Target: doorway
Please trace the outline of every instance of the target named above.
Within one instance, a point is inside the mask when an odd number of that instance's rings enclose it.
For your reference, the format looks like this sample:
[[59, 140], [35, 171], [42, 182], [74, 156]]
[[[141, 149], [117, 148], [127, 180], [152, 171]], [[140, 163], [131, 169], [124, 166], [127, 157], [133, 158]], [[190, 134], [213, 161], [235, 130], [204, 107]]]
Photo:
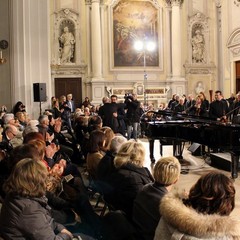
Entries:
[[82, 101], [82, 79], [80, 78], [55, 78], [55, 95], [58, 99], [61, 95], [65, 95], [65, 96], [70, 93], [72, 93], [74, 102], [76, 107], [79, 107]]
[[236, 92], [237, 94], [240, 90], [240, 61], [237, 61], [236, 64]]

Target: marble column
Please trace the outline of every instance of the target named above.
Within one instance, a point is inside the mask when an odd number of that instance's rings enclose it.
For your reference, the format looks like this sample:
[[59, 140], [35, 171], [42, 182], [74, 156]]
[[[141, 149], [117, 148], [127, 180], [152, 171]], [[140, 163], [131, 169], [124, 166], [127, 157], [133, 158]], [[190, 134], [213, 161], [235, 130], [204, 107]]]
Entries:
[[[11, 44], [12, 58], [11, 62], [12, 84], [11, 82], [12, 90], [12, 100], [14, 104], [18, 101], [22, 101], [26, 106], [27, 111], [32, 119], [37, 119], [40, 111], [38, 102], [33, 102], [33, 83], [46, 83], [47, 97], [49, 100], [52, 94], [50, 68], [50, 50], [49, 41], [50, 37], [49, 22], [49, 1], [47, 0], [40, 1], [36, 0], [18, 0], [11, 4], [11, 33], [12, 39]], [[49, 102], [42, 102], [42, 109], [49, 108]]]
[[95, 79], [101, 79], [102, 77], [102, 50], [101, 31], [101, 27], [100, 8], [100, 0], [92, 0], [92, 4], [91, 21], [91, 36], [92, 50], [91, 54], [92, 58], [92, 77]]
[[172, 58], [171, 53], [171, 5], [168, 1], [166, 4], [166, 36], [166, 44], [167, 44], [166, 48], [166, 52], [167, 58], [166, 57], [167, 64], [166, 68], [167, 72], [167, 78], [170, 78], [172, 76], [172, 72], [171, 59]]
[[177, 78], [181, 77], [181, 66], [182, 68], [181, 59], [181, 24], [180, 7], [183, 1], [184, 0], [173, 0], [171, 1], [172, 7], [172, 76], [175, 78]]

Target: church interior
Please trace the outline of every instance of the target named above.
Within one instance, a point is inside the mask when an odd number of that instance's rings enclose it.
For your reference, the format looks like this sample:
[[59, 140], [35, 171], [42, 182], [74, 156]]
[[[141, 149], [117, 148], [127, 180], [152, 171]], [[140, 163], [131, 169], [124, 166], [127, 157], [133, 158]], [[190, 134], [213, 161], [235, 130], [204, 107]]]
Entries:
[[195, 95], [202, 90], [209, 99], [209, 91], [221, 90], [226, 98], [240, 90], [239, 82], [240, 74], [239, 66], [240, 56], [239, 46], [240, 22], [236, 17], [240, 10], [240, 4], [238, 0], [203, 0], [199, 1], [187, 0], [140, 0], [136, 1], [104, 0], [62, 0], [44, 1], [30, 0], [26, 1], [1, 0], [0, 19], [1, 63], [0, 61], [1, 87], [0, 102], [10, 108], [18, 101], [22, 101], [31, 112], [32, 117], [37, 117], [39, 113], [39, 102], [34, 102], [33, 83], [40, 83], [45, 87], [46, 95], [41, 107], [45, 109], [49, 108], [51, 97], [71, 93], [76, 102], [81, 103], [87, 95], [94, 104], [100, 104], [103, 97], [116, 94], [121, 101], [126, 93], [138, 93], [138, 99], [157, 108], [162, 104], [166, 104], [174, 93]]
[[[126, 95], [136, 94], [139, 101], [144, 105], [146, 109], [150, 106], [153, 111], [165, 108], [174, 94], [196, 97], [202, 91], [210, 103], [214, 100], [214, 92], [220, 90], [226, 99], [240, 92], [240, 17], [240, 0], [50, 0], [0, 0], [0, 106], [4, 105], [10, 111], [19, 100], [24, 104], [31, 119], [37, 119], [42, 112], [52, 107], [51, 97], [59, 97], [71, 93], [76, 106], [80, 106], [86, 97], [90, 99], [91, 103], [95, 106], [102, 104], [102, 99], [116, 94], [119, 102], [124, 102]], [[202, 174], [214, 169], [218, 169], [227, 176], [231, 177], [231, 160], [227, 161], [228, 168], [209, 163], [209, 156], [201, 155], [194, 156], [189, 149], [192, 143], [188, 142], [183, 151], [183, 160], [180, 178], [175, 187], [181, 191], [188, 191], [193, 184]], [[236, 207], [231, 215], [239, 217], [240, 203], [240, 178], [234, 175], [234, 182], [236, 189]], [[149, 143], [146, 137], [141, 139], [146, 149], [146, 160], [143, 165], [151, 171], [153, 166], [149, 157]], [[155, 148], [154, 152], [156, 160], [161, 158], [158, 140], [154, 143]], [[173, 155], [173, 146], [163, 146], [164, 155]], [[239, 166], [234, 166], [237, 173]]]

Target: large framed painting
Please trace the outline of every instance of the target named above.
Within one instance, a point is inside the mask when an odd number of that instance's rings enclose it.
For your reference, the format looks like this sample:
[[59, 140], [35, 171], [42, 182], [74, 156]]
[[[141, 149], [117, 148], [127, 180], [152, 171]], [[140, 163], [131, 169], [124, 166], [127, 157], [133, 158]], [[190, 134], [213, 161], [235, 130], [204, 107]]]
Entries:
[[[111, 39], [110, 37], [111, 45], [111, 66], [114, 68], [134, 67], [138, 68], [143, 66], [148, 67], [161, 67], [161, 58], [159, 52], [161, 48], [161, 43], [160, 38], [162, 38], [162, 21], [160, 21], [161, 12], [160, 7], [156, 5], [156, 1], [146, 0], [123, 0], [121, 1], [115, 1], [115, 4], [110, 7], [110, 29]], [[143, 45], [141, 50], [135, 48], [136, 42], [138, 42], [141, 41]], [[150, 52], [147, 46], [150, 42], [154, 45], [154, 49]]]

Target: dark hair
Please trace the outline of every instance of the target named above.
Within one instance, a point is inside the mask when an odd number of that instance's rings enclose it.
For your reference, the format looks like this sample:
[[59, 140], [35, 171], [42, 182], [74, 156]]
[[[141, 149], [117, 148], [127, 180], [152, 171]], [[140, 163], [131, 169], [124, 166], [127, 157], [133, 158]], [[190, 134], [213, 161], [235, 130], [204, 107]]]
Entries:
[[37, 160], [41, 160], [37, 148], [30, 144], [23, 144], [14, 148], [10, 154], [10, 158], [8, 162], [8, 167], [10, 170], [21, 160], [25, 158], [31, 158], [37, 161]]
[[19, 112], [25, 112], [25, 107], [21, 101], [19, 101], [14, 105], [13, 110], [13, 112], [14, 116], [17, 112], [21, 111]]
[[209, 214], [229, 215], [235, 207], [235, 189], [232, 180], [223, 174], [216, 171], [212, 171], [202, 176], [190, 190], [188, 199], [184, 200], [185, 204], [192, 207], [200, 213]]
[[32, 140], [37, 139], [44, 141], [44, 136], [39, 132], [31, 132], [29, 133], [24, 136], [23, 143], [27, 143]]
[[112, 96], [111, 94], [111, 98], [118, 98], [117, 95], [113, 94]]
[[106, 137], [105, 136], [104, 132], [103, 132], [100, 130], [95, 130], [91, 132], [88, 144], [88, 147], [89, 153], [94, 153], [104, 149], [104, 142]]
[[214, 92], [216, 93], [214, 94], [218, 94], [218, 92], [221, 96], [222, 94], [223, 93], [219, 90], [218, 90]]
[[96, 115], [89, 117], [88, 121], [88, 125], [89, 131], [90, 132], [94, 130], [97, 130], [101, 128], [102, 120], [103, 119], [99, 116]]

